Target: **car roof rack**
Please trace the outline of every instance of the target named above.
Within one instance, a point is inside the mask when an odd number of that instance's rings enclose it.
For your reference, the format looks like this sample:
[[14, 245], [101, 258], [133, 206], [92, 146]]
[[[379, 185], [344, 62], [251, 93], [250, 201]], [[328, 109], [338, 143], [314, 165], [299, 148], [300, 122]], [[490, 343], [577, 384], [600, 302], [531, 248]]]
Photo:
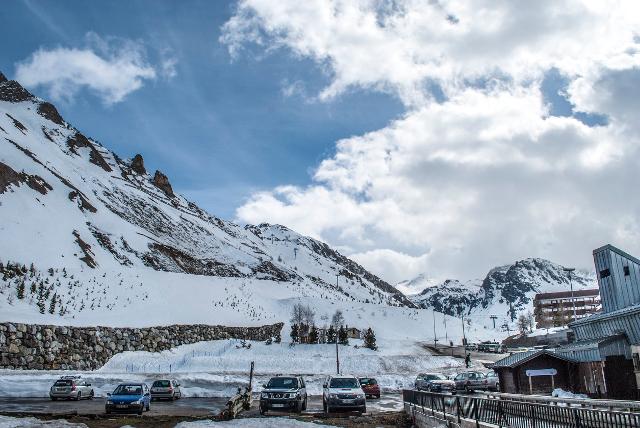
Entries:
[[79, 375], [65, 375], [60, 377], [61, 380], [68, 380], [79, 379], [82, 377]]

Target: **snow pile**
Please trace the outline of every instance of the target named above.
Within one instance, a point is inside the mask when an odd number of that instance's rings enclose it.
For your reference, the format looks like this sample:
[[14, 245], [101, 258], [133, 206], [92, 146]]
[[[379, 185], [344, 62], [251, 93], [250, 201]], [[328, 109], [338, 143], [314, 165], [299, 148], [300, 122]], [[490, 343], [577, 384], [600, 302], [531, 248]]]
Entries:
[[312, 428], [320, 426], [333, 426], [323, 424], [306, 422], [300, 421], [286, 417], [271, 417], [267, 418], [246, 418], [223, 422], [207, 421], [181, 422], [175, 428], [208, 428], [206, 427], [219, 428], [234, 427], [243, 428], [261, 427], [268, 428]]
[[79, 423], [71, 423], [65, 420], [58, 420], [44, 421], [32, 417], [22, 418], [16, 418], [8, 416], [0, 416], [0, 428], [34, 428], [38, 427], [53, 428], [87, 428], [87, 425]]
[[552, 397], [562, 398], [569, 399], [589, 399], [588, 395], [582, 394], [576, 394], [569, 391], [566, 391], [560, 388], [557, 388], [552, 391]]

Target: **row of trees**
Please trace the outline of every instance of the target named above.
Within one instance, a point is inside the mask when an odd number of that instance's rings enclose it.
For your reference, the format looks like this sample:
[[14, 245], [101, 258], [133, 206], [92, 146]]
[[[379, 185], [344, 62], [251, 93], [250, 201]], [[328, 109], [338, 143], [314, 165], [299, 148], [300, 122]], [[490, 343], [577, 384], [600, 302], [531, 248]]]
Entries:
[[[293, 344], [298, 343], [312, 344], [337, 343], [343, 345], [349, 345], [349, 334], [344, 322], [344, 317], [342, 311], [338, 310], [333, 314], [329, 327], [318, 328], [315, 324], [315, 313], [310, 306], [298, 303], [292, 308], [291, 327], [290, 336]], [[376, 350], [377, 348], [375, 335], [372, 329], [368, 328], [363, 336], [365, 348]]]

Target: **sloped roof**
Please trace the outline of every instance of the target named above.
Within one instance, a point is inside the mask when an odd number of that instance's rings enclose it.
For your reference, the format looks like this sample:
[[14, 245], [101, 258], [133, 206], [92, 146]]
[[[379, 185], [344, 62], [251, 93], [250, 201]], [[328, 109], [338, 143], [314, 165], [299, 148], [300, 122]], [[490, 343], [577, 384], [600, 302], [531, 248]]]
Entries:
[[502, 359], [495, 362], [492, 366], [492, 368], [512, 368], [520, 365], [533, 359], [543, 355], [548, 355], [552, 357], [571, 362], [575, 362], [573, 359], [566, 356], [557, 354], [548, 350], [534, 350], [530, 351], [514, 353]]

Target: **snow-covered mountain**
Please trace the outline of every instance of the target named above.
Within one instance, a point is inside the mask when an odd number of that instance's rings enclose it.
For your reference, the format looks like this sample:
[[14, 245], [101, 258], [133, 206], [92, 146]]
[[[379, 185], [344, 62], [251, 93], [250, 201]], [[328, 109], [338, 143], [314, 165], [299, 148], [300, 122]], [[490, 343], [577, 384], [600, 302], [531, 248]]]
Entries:
[[423, 273], [414, 278], [409, 280], [405, 280], [397, 283], [395, 287], [405, 295], [411, 295], [419, 293], [424, 290], [431, 287], [436, 286], [440, 284], [440, 282], [430, 277]]
[[[174, 286], [190, 293], [185, 283], [203, 283], [191, 277], [204, 276], [224, 279], [213, 284], [229, 284], [229, 301], [233, 302], [243, 286], [293, 290], [291, 296], [375, 305], [413, 307], [412, 303], [395, 288], [322, 242], [301, 235], [283, 226], [266, 224], [242, 226], [214, 217], [172, 190], [171, 181], [161, 172], [149, 173], [140, 154], [124, 160], [64, 120], [53, 105], [32, 95], [17, 82], [8, 80], [0, 73], [0, 262], [2, 305], [21, 307], [21, 311], [41, 313], [53, 306], [53, 314], [72, 318], [85, 311], [122, 308], [155, 292], [153, 282], [159, 277], [144, 272], [169, 272], [189, 274], [163, 277], [181, 280]], [[260, 305], [245, 293], [238, 301], [246, 299], [257, 314]], [[220, 294], [220, 305], [226, 299]]]
[[[453, 279], [448, 279], [437, 285], [430, 285], [421, 292], [408, 297], [421, 308], [428, 308], [454, 316], [465, 315], [484, 326], [492, 325], [491, 315], [497, 315], [500, 325], [512, 319], [517, 318], [518, 314], [533, 310], [533, 299], [536, 293], [562, 291], [570, 291], [569, 277], [562, 266], [541, 258], [528, 258], [511, 264], [491, 269], [483, 280], [472, 280], [463, 282]], [[597, 281], [594, 273], [576, 270], [572, 275], [572, 279], [574, 290], [585, 288], [597, 288]]]

